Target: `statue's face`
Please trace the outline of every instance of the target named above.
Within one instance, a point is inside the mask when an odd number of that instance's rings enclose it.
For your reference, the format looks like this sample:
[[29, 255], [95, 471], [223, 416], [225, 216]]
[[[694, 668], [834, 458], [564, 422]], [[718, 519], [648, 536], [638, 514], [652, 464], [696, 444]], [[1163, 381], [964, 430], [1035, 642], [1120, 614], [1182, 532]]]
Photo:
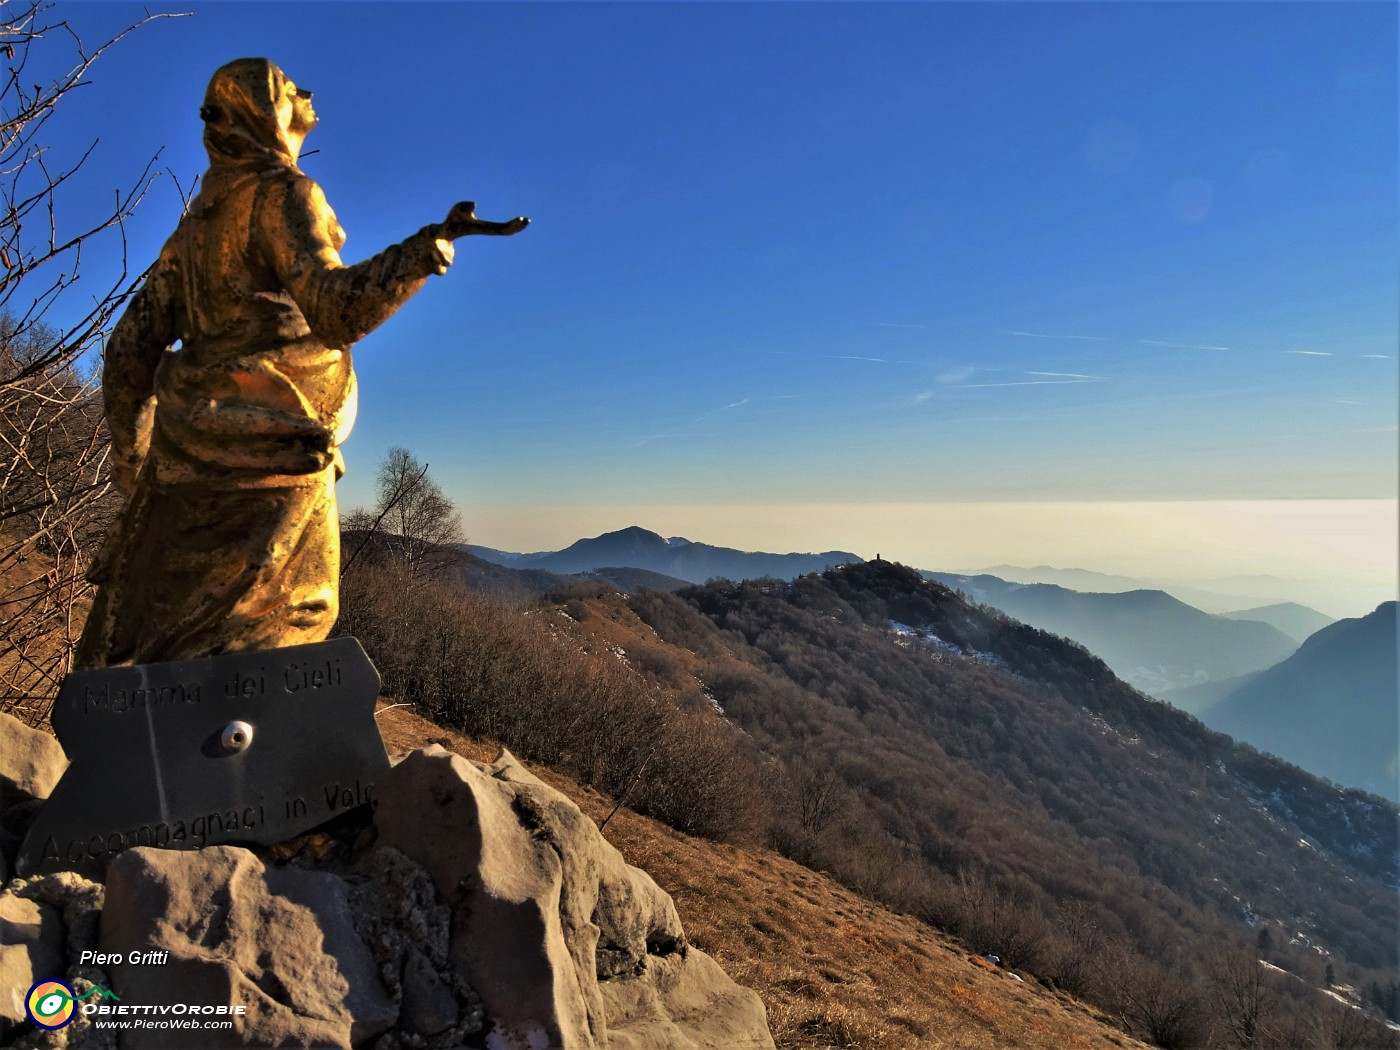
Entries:
[[311, 103], [312, 93], [288, 80], [286, 84], [285, 103], [279, 103], [278, 110], [279, 122], [291, 132], [304, 137], [308, 133], [317, 125], [317, 118]]

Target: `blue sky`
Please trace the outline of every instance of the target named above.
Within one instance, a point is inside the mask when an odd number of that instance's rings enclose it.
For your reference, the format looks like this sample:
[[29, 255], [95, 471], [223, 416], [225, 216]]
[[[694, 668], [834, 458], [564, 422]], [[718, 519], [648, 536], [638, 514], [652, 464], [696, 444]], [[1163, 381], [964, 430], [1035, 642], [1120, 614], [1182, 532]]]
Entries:
[[[314, 92], [321, 121], [304, 160], [349, 232], [346, 261], [361, 259], [470, 198], [484, 217], [532, 216], [518, 238], [462, 241], [456, 266], [356, 350], [363, 404], [341, 500], [365, 501], [375, 461], [391, 443], [413, 449], [462, 505], [474, 540], [516, 549], [505, 509], [553, 507], [562, 543], [575, 523], [557, 507], [614, 507], [620, 528], [651, 504], [742, 508], [749, 504], [1396, 499], [1398, 254], [1396, 6], [1378, 3], [485, 3], [195, 3], [151, 8], [195, 13], [145, 27], [104, 57], [85, 92], [53, 124], [56, 149], [101, 137], [88, 180], [107, 193], [161, 148], [161, 163], [186, 182], [205, 167], [196, 112], [210, 72], [234, 56], [265, 54]], [[132, 261], [144, 266], [173, 226], [180, 205], [165, 180], [130, 228]], [[107, 2], [59, 7], [89, 41], [139, 14], [140, 7]], [[472, 506], [493, 507], [490, 536], [473, 528]]]

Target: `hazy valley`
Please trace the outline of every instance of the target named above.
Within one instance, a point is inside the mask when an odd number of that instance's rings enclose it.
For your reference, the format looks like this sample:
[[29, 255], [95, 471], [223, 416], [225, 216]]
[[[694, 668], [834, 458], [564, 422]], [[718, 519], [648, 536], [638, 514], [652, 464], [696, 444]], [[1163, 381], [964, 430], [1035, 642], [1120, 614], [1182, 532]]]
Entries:
[[[1208, 725], [1338, 783], [1396, 800], [1395, 634], [1378, 621], [1368, 630], [1342, 629], [1326, 615], [1294, 602], [1210, 615], [1165, 591], [1141, 586], [1143, 581], [1078, 570], [998, 568], [1010, 577], [1053, 578], [1119, 590], [1082, 591], [1051, 582], [1019, 582], [987, 573], [971, 575], [921, 569], [922, 576], [952, 589], [970, 601], [1086, 647], [1129, 686], [1204, 720]], [[779, 554], [741, 551], [662, 536], [634, 526], [575, 543], [563, 551], [522, 555], [478, 547], [466, 548], [483, 561], [465, 561], [458, 570], [469, 586], [504, 597], [546, 592], [579, 575], [607, 582], [626, 592], [644, 588], [671, 591], [711, 579], [786, 578], [862, 560], [851, 553]], [[1318, 662], [1315, 652], [1326, 652], [1325, 666], [1298, 673]], [[1227, 588], [1247, 581], [1225, 580]]]

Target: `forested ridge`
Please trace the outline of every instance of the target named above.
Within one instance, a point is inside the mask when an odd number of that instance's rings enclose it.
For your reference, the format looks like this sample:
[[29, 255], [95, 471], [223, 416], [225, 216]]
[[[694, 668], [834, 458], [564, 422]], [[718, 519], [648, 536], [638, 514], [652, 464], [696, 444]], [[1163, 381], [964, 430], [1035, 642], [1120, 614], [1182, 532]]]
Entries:
[[[506, 743], [684, 831], [726, 841], [764, 843], [882, 903], [911, 914], [1046, 984], [1098, 1005], [1132, 1033], [1163, 1046], [1388, 1046], [1394, 1041], [1380, 1021], [1396, 1009], [1396, 810], [1381, 799], [1331, 785], [1203, 727], [1197, 720], [1126, 686], [1082, 647], [975, 605], [907, 568], [878, 560], [787, 581], [765, 579], [623, 595], [604, 582], [584, 581], [511, 607], [467, 591], [454, 570], [412, 583], [384, 558], [372, 557], [346, 577], [348, 629], [364, 639], [393, 692], [445, 727]], [[1269, 1040], [1232, 1041], [1230, 1022], [1244, 1012]]]
[[[729, 717], [757, 737], [766, 750], [827, 765], [849, 787], [871, 850], [888, 849], [946, 875], [975, 870], [1034, 903], [1094, 901], [1109, 921], [1157, 958], [1182, 928], [1227, 938], [1245, 922], [1280, 925], [1282, 943], [1321, 943], [1365, 966], [1387, 971], [1395, 966], [1395, 941], [1379, 932], [1394, 929], [1395, 811], [1379, 799], [1332, 786], [1208, 730], [1191, 717], [1133, 692], [1081, 647], [972, 606], [900, 566], [871, 562], [792, 582], [713, 583], [672, 597], [648, 593], [633, 600], [643, 618], [666, 640], [704, 654], [732, 653], [738, 664], [714, 660], [706, 684]], [[890, 621], [927, 630], [938, 642], [894, 633]]]

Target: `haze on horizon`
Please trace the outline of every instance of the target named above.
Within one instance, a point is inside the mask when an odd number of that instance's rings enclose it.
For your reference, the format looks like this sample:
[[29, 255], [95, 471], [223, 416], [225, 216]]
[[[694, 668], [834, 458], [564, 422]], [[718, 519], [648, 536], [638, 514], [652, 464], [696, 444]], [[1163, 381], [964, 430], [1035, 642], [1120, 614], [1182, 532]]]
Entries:
[[[1400, 258], [1398, 251], [1396, 9], [1392, 3], [452, 4], [263, 3], [156, 4], [194, 15], [145, 27], [101, 59], [86, 90], [50, 125], [55, 152], [72, 153], [101, 138], [84, 178], [128, 183], [153, 153], [185, 185], [206, 166], [197, 112], [210, 73], [235, 56], [265, 54], [314, 91], [320, 119], [305, 160], [350, 235], [344, 258], [355, 262], [472, 198], [485, 218], [530, 215], [532, 228], [507, 242], [462, 243], [453, 270], [355, 350], [362, 404], [340, 497], [343, 507], [371, 501], [374, 466], [391, 444], [410, 448], [460, 505], [471, 541], [511, 549], [549, 548], [630, 524], [732, 546], [778, 550], [839, 547], [945, 570], [1048, 563], [1144, 577], [1273, 574], [1300, 581], [1298, 599], [1338, 616], [1395, 596]], [[145, 266], [176, 222], [180, 197], [165, 177], [127, 229], [133, 266]], [[76, 3], [59, 8], [89, 42], [140, 17], [143, 5]], [[83, 265], [95, 274], [116, 260], [92, 252]]]
[[1225, 601], [1206, 611], [1227, 611], [1288, 600], [1308, 605], [1336, 618], [1361, 616], [1397, 596], [1396, 505], [1389, 501], [1281, 501], [1165, 503], [1115, 502], [1075, 503], [646, 505], [628, 509], [610, 506], [472, 507], [469, 542], [520, 553], [561, 549], [580, 539], [636, 525], [661, 534], [745, 550], [815, 553], [840, 549], [870, 560], [877, 555], [922, 569], [974, 573], [1001, 566], [1075, 568], [1138, 579], [1191, 585], [1248, 600], [1235, 604]]

